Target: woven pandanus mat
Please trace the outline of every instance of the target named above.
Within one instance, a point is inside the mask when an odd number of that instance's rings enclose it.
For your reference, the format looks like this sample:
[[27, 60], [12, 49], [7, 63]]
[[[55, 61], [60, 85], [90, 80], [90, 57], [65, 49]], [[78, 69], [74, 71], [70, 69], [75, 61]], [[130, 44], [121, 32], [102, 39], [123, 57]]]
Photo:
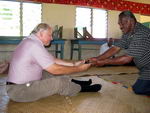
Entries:
[[86, 80], [90, 78], [92, 79], [93, 83], [99, 83], [103, 86], [100, 92], [94, 93], [80, 93], [77, 95], [72, 97], [55, 95], [44, 98], [34, 102], [28, 103], [19, 103], [11, 101], [8, 104], [7, 109], [7, 113], [149, 113], [150, 109], [150, 99], [144, 96], [135, 95], [135, 94], [122, 87], [120, 84], [113, 84], [100, 78], [95, 76], [90, 76], [92, 77], [81, 77], [77, 79]]
[[97, 75], [101, 75], [105, 76], [106, 75], [121, 74], [136, 74], [140, 71], [134, 66], [108, 66], [104, 67], [93, 67], [88, 70], [87, 71], [73, 74], [70, 75], [75, 76], [86, 76]]
[[111, 75], [104, 75], [106, 76], [100, 75], [96, 75], [99, 77], [103, 79], [111, 82], [115, 82], [120, 83], [125, 86], [130, 87], [134, 84], [137, 79], [139, 75], [137, 74], [122, 74], [116, 75], [118, 74], [113, 74]]

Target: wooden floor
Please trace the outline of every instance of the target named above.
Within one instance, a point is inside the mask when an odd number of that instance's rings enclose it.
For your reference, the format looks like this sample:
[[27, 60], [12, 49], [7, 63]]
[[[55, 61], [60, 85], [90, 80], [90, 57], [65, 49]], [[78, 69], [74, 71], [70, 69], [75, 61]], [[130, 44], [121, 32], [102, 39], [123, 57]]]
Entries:
[[98, 68], [91, 68], [89, 71], [75, 74], [71, 75], [73, 76], [77, 76], [86, 75], [83, 77], [77, 77], [76, 79], [86, 80], [90, 78], [92, 79], [93, 83], [98, 83], [102, 84], [102, 90], [96, 93], [80, 93], [77, 95], [72, 97], [56, 95], [50, 96], [34, 102], [28, 103], [19, 103], [11, 101], [9, 99], [5, 90], [5, 86], [6, 76], [4, 76], [0, 75], [0, 113], [150, 113], [150, 98], [146, 96], [135, 95], [134, 93], [130, 91], [126, 88], [123, 86], [128, 86], [132, 85], [135, 81], [138, 75], [137, 74], [137, 70], [134, 68], [130, 68], [130, 71], [126, 66], [127, 70], [123, 67], [115, 67], [111, 68], [105, 68], [106, 70]]

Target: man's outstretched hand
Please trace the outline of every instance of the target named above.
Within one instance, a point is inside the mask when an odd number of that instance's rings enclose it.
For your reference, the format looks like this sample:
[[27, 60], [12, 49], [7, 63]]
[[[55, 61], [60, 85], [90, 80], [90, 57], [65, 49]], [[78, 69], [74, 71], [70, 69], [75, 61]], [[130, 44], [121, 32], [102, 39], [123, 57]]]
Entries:
[[98, 58], [97, 57], [93, 57], [86, 60], [87, 61], [88, 60], [90, 62], [94, 62], [98, 60]]
[[91, 62], [91, 65], [94, 66], [101, 67], [105, 65], [105, 61], [103, 60], [98, 60], [94, 62]]
[[93, 66], [104, 66], [106, 61], [105, 60], [101, 60], [96, 57], [92, 57], [92, 58], [85, 60], [85, 64], [89, 64], [89, 63]]

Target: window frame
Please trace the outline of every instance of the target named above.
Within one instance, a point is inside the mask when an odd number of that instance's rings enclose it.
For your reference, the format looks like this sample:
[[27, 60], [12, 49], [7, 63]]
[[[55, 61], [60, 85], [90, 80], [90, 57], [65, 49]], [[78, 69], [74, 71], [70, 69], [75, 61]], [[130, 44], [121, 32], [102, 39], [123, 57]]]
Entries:
[[[78, 6], [75, 8], [86, 8], [91, 10], [90, 21], [91, 19], [90, 28], [91, 32], [89, 32], [93, 37], [93, 30], [94, 30], [93, 26], [95, 25], [93, 23], [94, 19], [93, 21], [94, 16], [93, 18], [94, 14], [93, 16], [93, 10], [95, 9], [99, 9], [101, 8], [94, 8], [86, 7]], [[106, 12], [106, 37], [95, 37], [95, 39], [107, 38], [108, 36], [108, 10], [104, 9], [102, 9], [100, 10], [105, 10]], [[75, 18], [75, 25], [76, 27], [76, 23], [77, 21], [75, 16]]]
[[15, 2], [21, 3], [20, 4], [20, 10], [19, 8], [20, 12], [20, 18], [19, 16], [20, 20], [20, 23], [19, 21], [20, 25], [20, 29], [19, 33], [20, 31], [19, 36], [4, 36], [0, 35], [0, 40], [6, 40], [4, 39], [9, 40], [14, 40], [21, 39], [26, 36], [23, 36], [23, 3], [28, 3], [41, 4], [41, 18], [40, 18], [42, 22], [42, 7], [43, 7], [42, 3], [33, 2], [25, 1], [19, 1], [11, 0], [13, 1], [7, 0], [0, 0], [2, 1]]

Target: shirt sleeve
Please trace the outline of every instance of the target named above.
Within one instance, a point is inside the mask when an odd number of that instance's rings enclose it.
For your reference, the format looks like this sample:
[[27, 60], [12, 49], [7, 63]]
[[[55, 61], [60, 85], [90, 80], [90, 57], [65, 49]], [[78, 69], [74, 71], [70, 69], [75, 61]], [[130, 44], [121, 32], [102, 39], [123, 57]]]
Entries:
[[32, 55], [34, 59], [38, 64], [39, 65], [44, 69], [45, 69], [49, 66], [55, 63], [55, 59], [54, 56], [47, 51], [44, 46], [35, 45], [32, 49]]
[[123, 35], [120, 40], [116, 40], [113, 45], [119, 47], [123, 49], [127, 49], [128, 47], [127, 38], [126, 40], [125, 35]]

